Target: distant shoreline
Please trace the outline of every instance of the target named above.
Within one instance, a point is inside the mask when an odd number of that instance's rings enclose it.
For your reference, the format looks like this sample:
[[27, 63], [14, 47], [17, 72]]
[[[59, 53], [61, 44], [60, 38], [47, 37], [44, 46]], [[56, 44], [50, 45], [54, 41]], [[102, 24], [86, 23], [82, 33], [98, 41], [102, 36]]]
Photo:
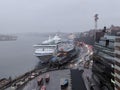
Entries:
[[18, 37], [17, 36], [7, 35], [0, 35], [0, 41], [13, 41], [17, 40]]

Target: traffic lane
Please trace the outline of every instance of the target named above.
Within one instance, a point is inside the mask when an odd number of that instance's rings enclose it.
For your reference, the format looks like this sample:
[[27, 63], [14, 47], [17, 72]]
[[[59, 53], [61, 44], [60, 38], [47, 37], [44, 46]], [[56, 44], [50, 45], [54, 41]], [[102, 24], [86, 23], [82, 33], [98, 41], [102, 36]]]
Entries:
[[[56, 70], [58, 71], [54, 71], [48, 72], [50, 76], [50, 80], [49, 83], [45, 83], [45, 79], [44, 81], [44, 85], [45, 85], [47, 90], [61, 90], [60, 85], [60, 80], [61, 78], [65, 78], [69, 80], [69, 83], [71, 83], [70, 76], [70, 70]], [[40, 86], [38, 86], [37, 81], [38, 77], [28, 83], [23, 89], [24, 90], [40, 90]], [[69, 84], [68, 88], [65, 90], [70, 90], [71, 88], [71, 84]], [[44, 78], [47, 73], [43, 74], [39, 76]]]
[[87, 47], [82, 47], [81, 50], [80, 54], [82, 54], [87, 53], [88, 49]]
[[70, 68], [76, 69], [80, 67], [81, 67], [81, 64], [83, 67], [86, 61], [86, 57], [88, 61], [89, 57], [89, 52], [88, 47], [84, 46], [85, 47], [80, 47], [80, 51], [81, 50], [77, 61], [73, 64], [70, 64]]

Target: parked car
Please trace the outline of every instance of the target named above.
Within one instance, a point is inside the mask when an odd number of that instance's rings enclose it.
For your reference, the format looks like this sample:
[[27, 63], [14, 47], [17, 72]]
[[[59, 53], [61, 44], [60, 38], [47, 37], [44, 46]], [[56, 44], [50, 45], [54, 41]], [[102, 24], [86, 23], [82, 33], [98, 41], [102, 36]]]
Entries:
[[63, 77], [60, 81], [61, 90], [62, 89], [63, 89], [67, 88], [69, 83], [68, 79], [63, 79]]
[[48, 83], [50, 79], [50, 75], [48, 74], [46, 74], [45, 79], [46, 82]]
[[42, 77], [38, 77], [37, 81], [38, 85], [43, 85], [43, 78]]
[[46, 90], [46, 86], [43, 85], [40, 90]]

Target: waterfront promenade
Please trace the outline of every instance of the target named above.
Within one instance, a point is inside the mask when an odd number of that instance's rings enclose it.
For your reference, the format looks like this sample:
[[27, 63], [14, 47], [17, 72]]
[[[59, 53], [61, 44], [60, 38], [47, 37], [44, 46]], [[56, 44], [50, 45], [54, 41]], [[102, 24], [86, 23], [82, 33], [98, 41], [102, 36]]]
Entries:
[[[47, 90], [61, 90], [60, 85], [60, 80], [61, 78], [65, 78], [69, 80], [69, 84], [67, 89], [65, 90], [90, 90], [91, 86], [91, 82], [90, 84], [89, 81], [85, 78], [91, 77], [91, 73], [89, 76], [87, 70], [88, 72], [90, 68], [88, 66], [88, 70], [86, 66], [85, 67], [86, 62], [90, 61], [89, 59], [88, 61], [90, 54], [91, 56], [91, 51], [87, 48], [89, 47], [83, 46], [85, 47], [80, 48], [81, 53], [80, 51], [79, 57], [77, 57], [77, 60], [72, 60], [76, 62], [71, 62], [68, 64], [62, 67], [65, 67], [61, 69], [57, 68], [51, 68], [45, 67], [47, 68], [40, 69], [35, 72], [31, 72], [30, 76], [31, 75], [33, 74], [31, 73], [35, 73], [37, 74], [34, 78], [30, 80], [25, 84], [18, 88], [15, 90], [40, 90], [40, 86], [37, 85], [37, 78], [40, 76], [44, 78], [47, 73], [51, 74], [50, 75], [50, 81], [47, 85], [44, 81], [44, 85], [45, 85]], [[5, 90], [10, 90], [10, 88], [8, 88]], [[37, 73], [38, 72], [40, 73]], [[19, 80], [18, 81], [19, 83]]]

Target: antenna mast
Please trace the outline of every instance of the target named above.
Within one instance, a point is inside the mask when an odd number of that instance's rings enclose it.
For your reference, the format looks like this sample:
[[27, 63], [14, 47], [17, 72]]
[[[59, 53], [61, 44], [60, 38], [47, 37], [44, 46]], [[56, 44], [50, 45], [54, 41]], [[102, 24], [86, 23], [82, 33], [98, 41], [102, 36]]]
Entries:
[[94, 38], [94, 43], [96, 39], [96, 33], [98, 26], [98, 21], [99, 17], [98, 19], [98, 14], [95, 14], [94, 19], [95, 23], [95, 27]]

